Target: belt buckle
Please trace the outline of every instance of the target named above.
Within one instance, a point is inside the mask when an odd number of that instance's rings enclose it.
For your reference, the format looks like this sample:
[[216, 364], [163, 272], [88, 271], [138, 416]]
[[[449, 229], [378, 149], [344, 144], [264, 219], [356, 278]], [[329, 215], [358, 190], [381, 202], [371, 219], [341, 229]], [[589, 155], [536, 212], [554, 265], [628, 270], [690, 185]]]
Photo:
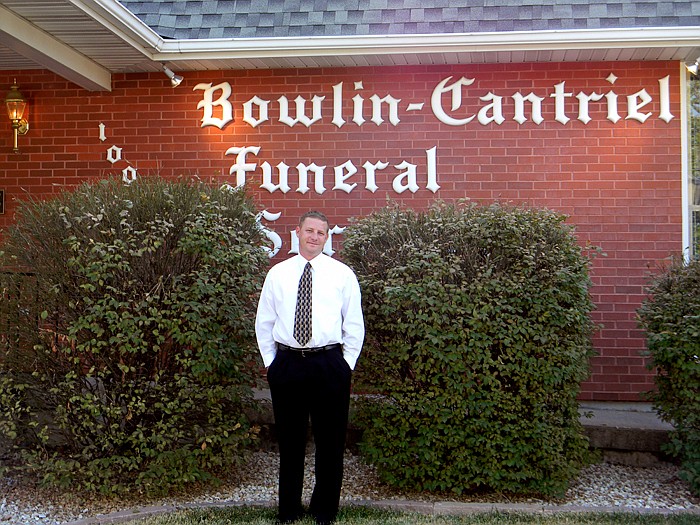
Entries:
[[306, 350], [304, 349], [300, 349], [302, 357], [305, 358], [306, 356]]

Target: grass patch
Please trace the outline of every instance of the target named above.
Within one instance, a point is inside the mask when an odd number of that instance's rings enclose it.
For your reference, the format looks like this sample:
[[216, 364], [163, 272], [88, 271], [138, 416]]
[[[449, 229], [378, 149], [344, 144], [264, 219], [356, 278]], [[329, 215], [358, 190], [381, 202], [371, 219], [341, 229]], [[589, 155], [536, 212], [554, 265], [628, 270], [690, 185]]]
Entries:
[[[468, 524], [481, 525], [574, 525], [696, 525], [700, 523], [700, 517], [692, 514], [677, 514], [671, 515], [628, 513], [570, 513], [546, 514], [503, 512], [479, 513], [461, 516], [442, 516], [426, 515], [365, 507], [353, 507], [342, 507], [336, 525], [360, 525], [375, 524], [398, 525], [464, 525]], [[267, 507], [234, 506], [223, 508], [190, 509], [128, 522], [123, 525], [230, 525], [234, 524], [269, 525], [275, 521], [276, 509]], [[314, 525], [313, 519], [308, 517], [296, 523], [300, 525]]]

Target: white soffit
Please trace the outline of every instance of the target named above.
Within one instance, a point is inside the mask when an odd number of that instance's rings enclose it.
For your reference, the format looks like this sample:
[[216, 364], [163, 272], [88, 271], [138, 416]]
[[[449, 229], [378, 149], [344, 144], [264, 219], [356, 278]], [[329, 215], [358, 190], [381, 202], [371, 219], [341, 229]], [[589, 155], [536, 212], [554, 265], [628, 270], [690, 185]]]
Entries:
[[73, 48], [19, 16], [4, 6], [0, 4], [0, 42], [9, 49], [26, 58], [66, 78], [73, 80], [78, 84], [92, 90], [111, 89], [111, 75], [109, 71]]

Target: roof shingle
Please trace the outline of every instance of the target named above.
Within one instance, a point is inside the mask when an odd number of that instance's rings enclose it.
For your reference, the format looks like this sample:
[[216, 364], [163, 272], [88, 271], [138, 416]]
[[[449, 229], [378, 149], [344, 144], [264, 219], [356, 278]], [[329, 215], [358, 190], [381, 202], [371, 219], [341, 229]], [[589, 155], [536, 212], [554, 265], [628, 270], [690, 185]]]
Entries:
[[164, 38], [188, 38], [320, 36], [384, 35], [433, 33], [442, 34], [479, 32], [532, 31], [570, 29], [700, 26], [700, 3], [696, 0], [673, 0], [657, 2], [624, 0], [484, 0], [478, 1], [454, 0], [431, 0], [427, 8], [425, 0], [193, 0], [120, 0], [123, 5]]

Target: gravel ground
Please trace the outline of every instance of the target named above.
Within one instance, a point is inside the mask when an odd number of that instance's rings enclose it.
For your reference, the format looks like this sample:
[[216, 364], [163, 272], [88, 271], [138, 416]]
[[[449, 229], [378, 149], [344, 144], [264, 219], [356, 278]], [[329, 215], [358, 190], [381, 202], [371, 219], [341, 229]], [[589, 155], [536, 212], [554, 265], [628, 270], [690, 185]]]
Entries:
[[[634, 510], [653, 509], [661, 511], [700, 510], [700, 501], [692, 496], [686, 484], [678, 478], [678, 470], [675, 466], [663, 463], [644, 468], [603, 463], [587, 467], [572, 484], [564, 499], [555, 502], [533, 499], [514, 500], [498, 495], [475, 498], [459, 498], [399, 492], [382, 485], [378, 480], [375, 472], [358, 457], [347, 455], [342, 498], [344, 502], [394, 500], [483, 502], [494, 503], [527, 503], [567, 505], [586, 507], [623, 507]], [[10, 478], [0, 478], [0, 525], [59, 525], [102, 514], [106, 514], [136, 506], [157, 505], [176, 505], [233, 502], [274, 502], [276, 498], [278, 455], [270, 452], [259, 452], [252, 455], [246, 466], [239, 473], [214, 490], [198, 493], [194, 491], [158, 501], [109, 501], [98, 499], [88, 500], [66, 492], [41, 490], [30, 483]], [[304, 494], [308, 501], [313, 481], [313, 470], [308, 467]], [[314, 464], [309, 456], [307, 465]]]

